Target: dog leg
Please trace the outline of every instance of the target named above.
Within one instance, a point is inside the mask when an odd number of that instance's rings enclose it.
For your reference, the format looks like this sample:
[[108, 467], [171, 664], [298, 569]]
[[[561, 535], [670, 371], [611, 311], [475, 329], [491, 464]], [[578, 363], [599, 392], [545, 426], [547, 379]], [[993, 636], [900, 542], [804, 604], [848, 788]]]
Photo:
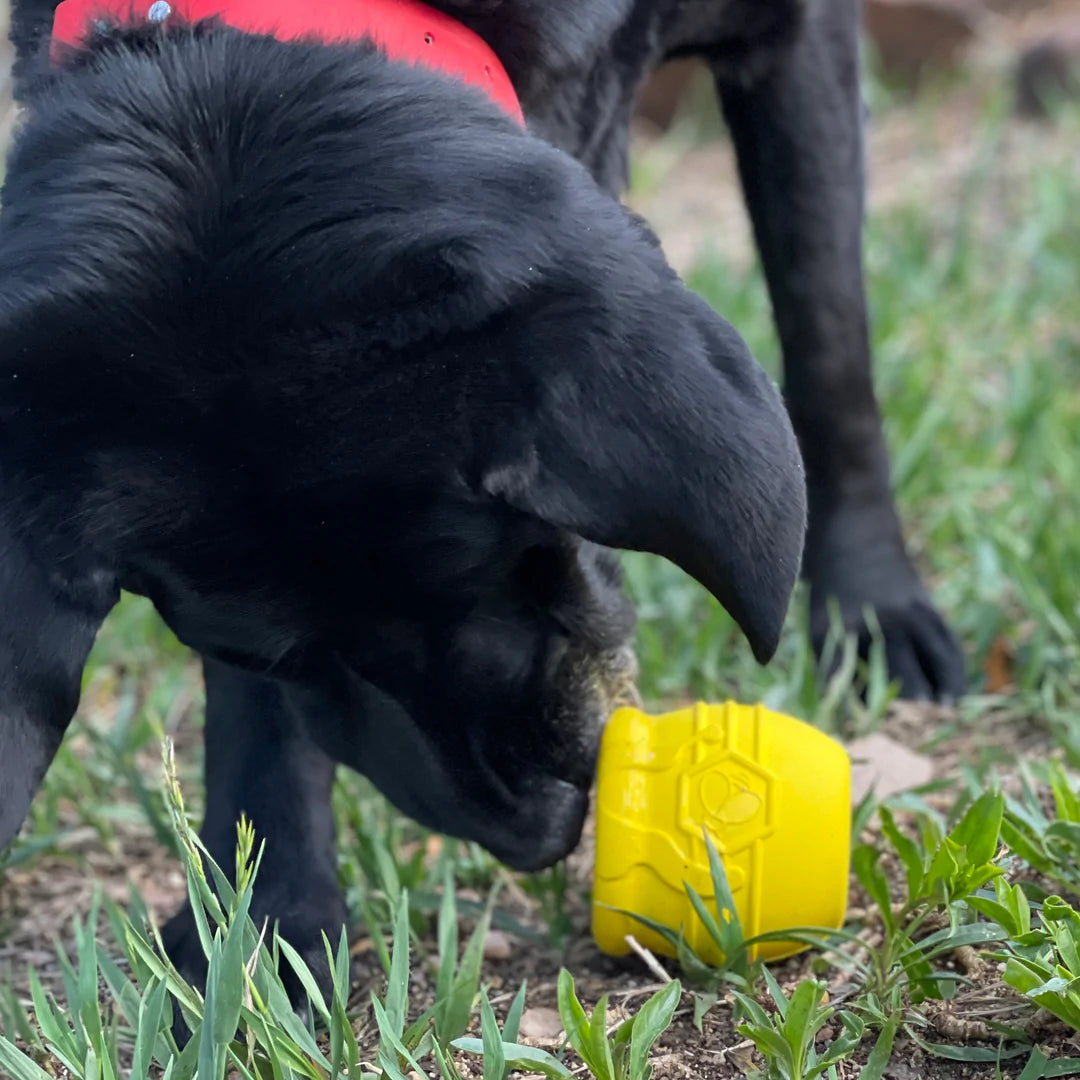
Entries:
[[872, 382], [861, 250], [864, 198], [861, 96], [859, 87], [857, 0], [814, 0], [795, 41], [761, 77], [743, 83], [729, 67], [715, 67], [722, 105], [736, 147], [741, 176], [768, 282], [784, 356], [786, 396], [807, 466], [810, 516], [803, 570], [811, 585], [812, 635], [819, 653], [828, 631], [828, 598], [836, 597], [846, 625], [858, 632], [864, 655], [870, 643], [863, 609], [873, 607], [884, 634], [890, 675], [899, 680], [904, 697], [950, 699], [964, 692], [964, 660], [960, 648], [932, 604], [906, 552], [890, 486], [888, 457]]
[[[243, 812], [253, 824], [258, 842], [265, 842], [265, 852], [256, 882], [251, 914], [256, 924], [278, 920], [282, 936], [301, 953], [324, 992], [329, 990], [331, 978], [321, 935], [324, 930], [335, 944], [346, 916], [344, 901], [337, 882], [335, 829], [330, 800], [336, 764], [307, 738], [300, 722], [277, 684], [204, 659], [207, 703], [205, 731], [207, 803], [201, 836], [213, 858], [231, 876], [235, 865], [236, 823]], [[184, 976], [200, 984], [205, 978], [206, 964], [189, 904], [185, 906], [162, 930], [167, 953]], [[291, 996], [299, 1002], [302, 988], [287, 981]]]

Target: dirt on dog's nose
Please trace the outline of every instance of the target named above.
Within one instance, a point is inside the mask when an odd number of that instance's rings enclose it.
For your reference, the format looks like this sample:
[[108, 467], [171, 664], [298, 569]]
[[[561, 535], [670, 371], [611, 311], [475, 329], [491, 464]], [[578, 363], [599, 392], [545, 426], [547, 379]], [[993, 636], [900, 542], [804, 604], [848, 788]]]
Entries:
[[629, 704], [641, 707], [642, 701], [637, 684], [639, 673], [639, 666], [636, 654], [631, 646], [627, 645], [618, 649], [601, 655], [598, 662], [599, 676], [609, 704], [609, 712], [620, 705]]

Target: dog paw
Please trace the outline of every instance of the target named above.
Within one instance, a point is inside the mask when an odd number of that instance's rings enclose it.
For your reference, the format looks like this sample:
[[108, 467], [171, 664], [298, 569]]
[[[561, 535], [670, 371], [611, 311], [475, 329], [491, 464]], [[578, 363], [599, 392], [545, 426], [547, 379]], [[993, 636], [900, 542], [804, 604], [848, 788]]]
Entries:
[[[264, 920], [268, 920], [267, 943], [276, 921], [280, 936], [294, 948], [307, 965], [321, 993], [328, 999], [332, 991], [333, 979], [323, 941], [324, 932], [334, 945], [346, 920], [344, 902], [336, 887], [316, 894], [295, 898], [256, 895], [252, 913], [253, 922], [261, 931]], [[162, 927], [161, 935], [166, 954], [184, 980], [203, 991], [206, 983], [207, 962], [189, 902]], [[290, 1000], [298, 1009], [305, 1004], [306, 991], [288, 962], [282, 958], [280, 974]], [[174, 1009], [173, 1033], [179, 1045], [185, 1043], [191, 1035], [178, 1009]]]
[[833, 531], [843, 542], [818, 544], [813, 551], [808, 544], [807, 571], [811, 587], [811, 634], [815, 651], [820, 658], [829, 634], [831, 597], [838, 606], [845, 628], [857, 635], [860, 656], [867, 657], [873, 639], [864, 614], [867, 608], [873, 609], [883, 638], [888, 676], [899, 683], [900, 698], [911, 700], [930, 700], [949, 704], [963, 695], [966, 689], [965, 658], [960, 645], [933, 604], [905, 552], [898, 531], [886, 541], [851, 543], [861, 538], [858, 526]]

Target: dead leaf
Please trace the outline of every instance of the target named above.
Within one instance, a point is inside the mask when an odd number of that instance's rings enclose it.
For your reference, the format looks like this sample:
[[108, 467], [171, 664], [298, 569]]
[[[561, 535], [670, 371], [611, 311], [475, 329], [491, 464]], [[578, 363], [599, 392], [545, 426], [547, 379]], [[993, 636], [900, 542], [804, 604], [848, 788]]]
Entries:
[[1014, 684], [1013, 674], [1014, 654], [1011, 645], [1003, 636], [999, 635], [993, 641], [988, 651], [984, 666], [987, 692], [994, 694], [1003, 692]]
[[876, 733], [852, 741], [847, 748], [852, 759], [851, 796], [853, 804], [858, 803], [872, 788], [879, 799], [928, 783], [933, 778], [933, 766], [930, 759], [913, 751], [885, 734]]

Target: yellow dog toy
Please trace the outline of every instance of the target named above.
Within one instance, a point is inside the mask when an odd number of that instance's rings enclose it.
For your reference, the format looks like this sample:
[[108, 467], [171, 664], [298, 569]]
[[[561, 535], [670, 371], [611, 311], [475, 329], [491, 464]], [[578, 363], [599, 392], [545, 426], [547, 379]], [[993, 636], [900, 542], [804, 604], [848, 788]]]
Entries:
[[[627, 934], [657, 953], [672, 955], [665, 940], [615, 908], [645, 916], [676, 931], [681, 927], [688, 943], [702, 959], [718, 964], [723, 959], [689, 902], [683, 882], [691, 884], [713, 909], [714, 896], [703, 829], [707, 830], [722, 859], [745, 937], [806, 925], [840, 927], [846, 911], [850, 848], [850, 762], [844, 747], [810, 725], [764, 707], [702, 704], [656, 717], [628, 707], [613, 714], [604, 736], [599, 763], [592, 931], [600, 949], [615, 956], [628, 953]], [[753, 954], [769, 961], [792, 955], [805, 947], [795, 941], [758, 945]]]

